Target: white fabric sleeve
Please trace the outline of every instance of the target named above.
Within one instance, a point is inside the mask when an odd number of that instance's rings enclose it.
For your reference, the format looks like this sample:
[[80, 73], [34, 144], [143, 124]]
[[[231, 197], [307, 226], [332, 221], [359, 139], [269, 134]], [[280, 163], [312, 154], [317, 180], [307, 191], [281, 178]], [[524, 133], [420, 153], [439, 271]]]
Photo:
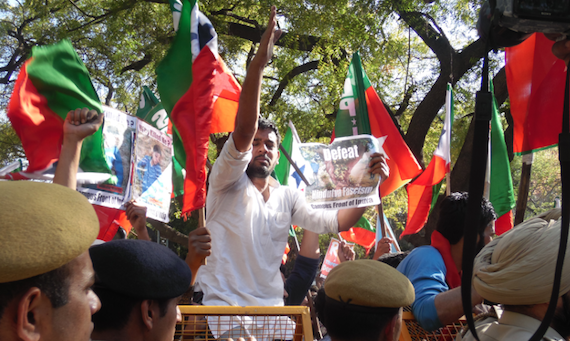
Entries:
[[210, 177], [210, 181], [209, 190], [218, 191], [226, 189], [236, 183], [244, 174], [252, 157], [252, 148], [245, 152], [241, 152], [236, 149], [232, 133], [224, 145], [220, 154], [214, 164], [212, 170]]
[[305, 201], [304, 193], [296, 190], [291, 190], [294, 194], [294, 202], [292, 212], [292, 224], [299, 226], [308, 230], [319, 234], [328, 233], [338, 233], [338, 216], [337, 218], [338, 211], [332, 210], [320, 210], [312, 209], [309, 204]]

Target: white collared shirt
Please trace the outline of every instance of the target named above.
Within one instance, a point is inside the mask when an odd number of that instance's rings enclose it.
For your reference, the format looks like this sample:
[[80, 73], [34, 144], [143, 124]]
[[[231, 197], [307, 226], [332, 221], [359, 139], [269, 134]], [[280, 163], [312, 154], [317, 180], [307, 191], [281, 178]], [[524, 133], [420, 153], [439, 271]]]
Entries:
[[279, 268], [286, 244], [290, 225], [298, 225], [317, 233], [338, 233], [337, 211], [312, 210], [305, 200], [303, 193], [289, 187], [279, 185], [272, 177], [269, 182], [270, 194], [267, 203], [245, 172], [252, 157], [252, 150], [240, 153], [236, 148], [231, 134], [212, 170], [206, 206], [206, 226], [211, 231], [212, 245], [212, 254], [207, 260], [207, 265], [200, 268], [197, 277], [198, 289], [204, 292], [203, 304], [209, 305], [254, 306], [283, 306], [283, 283]]

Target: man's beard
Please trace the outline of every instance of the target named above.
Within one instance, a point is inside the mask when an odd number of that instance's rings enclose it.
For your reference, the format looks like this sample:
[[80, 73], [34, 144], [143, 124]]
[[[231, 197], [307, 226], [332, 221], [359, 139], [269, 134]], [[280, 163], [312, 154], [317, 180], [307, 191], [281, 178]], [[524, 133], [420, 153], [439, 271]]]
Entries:
[[562, 309], [557, 309], [554, 315], [553, 319], [551, 323], [552, 328], [558, 332], [564, 339], [568, 339], [570, 336], [570, 293], [567, 293], [562, 296], [563, 304]]
[[269, 162], [269, 166], [266, 167], [262, 166], [255, 166], [252, 162], [256, 160], [255, 159], [248, 165], [248, 167], [246, 170], [246, 174], [251, 178], [266, 178], [270, 175], [273, 170], [274, 166], [271, 165], [271, 160], [267, 159], [265, 159]]

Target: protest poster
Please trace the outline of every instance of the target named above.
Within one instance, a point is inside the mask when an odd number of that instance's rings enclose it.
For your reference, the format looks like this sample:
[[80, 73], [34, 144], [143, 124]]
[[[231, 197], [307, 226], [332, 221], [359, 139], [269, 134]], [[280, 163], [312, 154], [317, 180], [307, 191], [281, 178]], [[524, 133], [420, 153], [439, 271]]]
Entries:
[[[338, 255], [338, 249], [340, 246], [340, 241], [335, 238], [331, 238], [331, 240], [321, 267], [320, 278], [326, 278], [331, 270], [336, 266], [340, 264], [340, 259]], [[348, 244], [352, 250], [355, 244], [349, 243]]]
[[116, 208], [123, 208], [122, 206], [128, 199], [130, 187], [130, 169], [132, 160], [131, 153], [133, 142], [133, 137], [136, 130], [137, 120], [136, 118], [118, 110], [107, 106], [102, 106], [104, 111], [105, 119], [103, 127], [103, 142], [106, 161], [113, 174], [109, 180], [99, 184], [79, 184], [77, 190], [87, 197], [91, 203], [107, 207]]
[[311, 184], [305, 189], [305, 200], [315, 209], [341, 209], [355, 207], [363, 207], [380, 204], [379, 194], [378, 196], [379, 176], [368, 173], [370, 159], [370, 155], [381, 150], [377, 139], [369, 135], [357, 135], [346, 137], [336, 138], [332, 144], [328, 145], [316, 143], [299, 144], [300, 153], [310, 166], [308, 171], [303, 172]]
[[134, 152], [132, 191], [132, 198], [147, 207], [147, 217], [168, 223], [168, 217], [172, 186], [172, 138], [147, 123], [142, 121], [138, 121], [136, 133]]
[[104, 183], [96, 184], [79, 184], [77, 190], [87, 197], [92, 204], [124, 210], [124, 204], [132, 199], [147, 207], [147, 217], [164, 222], [168, 222], [172, 182], [172, 138], [150, 125], [133, 116], [107, 106], [103, 106], [105, 117], [103, 128], [103, 141], [106, 161], [113, 174], [111, 178]]

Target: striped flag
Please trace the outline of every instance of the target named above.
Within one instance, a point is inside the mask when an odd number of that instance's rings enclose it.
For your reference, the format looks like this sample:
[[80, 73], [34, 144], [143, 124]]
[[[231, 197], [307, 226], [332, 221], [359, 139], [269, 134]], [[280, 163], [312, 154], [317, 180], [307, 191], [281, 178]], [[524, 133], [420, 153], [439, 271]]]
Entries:
[[[375, 90], [372, 86], [362, 67], [359, 54], [354, 53], [345, 83], [335, 126], [335, 136], [342, 137], [363, 134], [370, 134], [378, 138], [380, 145], [387, 157], [387, 163], [390, 168], [390, 176], [380, 187], [381, 195], [386, 196], [405, 184], [421, 172], [421, 168], [397, 129]], [[341, 234], [343, 238], [361, 245], [368, 251], [374, 246], [376, 231], [366, 218], [362, 218], [353, 228]]]
[[[427, 221], [430, 212], [439, 192], [439, 184], [450, 170], [450, 150], [451, 130], [453, 123], [453, 94], [451, 85], [449, 83], [447, 86], [444, 124], [438, 145], [428, 166], [420, 176], [407, 186], [408, 200], [408, 215], [405, 229], [400, 237], [417, 233], [421, 230]], [[435, 192], [434, 188], [438, 189]]]
[[[511, 229], [514, 224], [512, 210], [516, 204], [508, 155], [507, 148], [504, 138], [503, 128], [500, 121], [498, 108], [496, 100], [493, 94], [493, 113], [491, 123], [491, 136], [490, 141], [491, 145], [490, 158], [490, 192], [489, 199], [494, 208], [498, 218], [495, 223], [495, 229], [497, 236]], [[493, 89], [491, 83], [491, 93], [494, 93]]]
[[208, 149], [209, 134], [233, 131], [241, 88], [218, 55], [217, 42], [217, 35], [210, 21], [199, 11], [197, 0], [183, 0], [177, 34], [168, 53], [156, 69], [158, 88], [162, 103], [171, 120], [173, 127], [173, 144], [175, 156], [182, 167], [186, 169], [186, 178], [184, 184], [184, 196], [182, 212], [186, 214], [205, 205], [206, 162]]
[[[102, 109], [98, 96], [92, 84], [88, 71], [69, 41], [65, 40], [57, 44], [33, 48], [31, 56], [22, 67], [14, 87], [7, 113], [12, 125], [22, 142], [29, 164], [26, 171], [10, 174], [5, 177], [18, 180], [31, 179], [52, 179], [55, 168], [54, 164], [59, 158], [63, 137], [63, 122], [69, 111], [85, 107], [101, 113]], [[99, 129], [95, 134], [85, 139], [83, 143], [77, 180], [82, 183], [100, 183], [110, 178], [111, 172], [106, 162], [102, 139], [102, 129]]]

